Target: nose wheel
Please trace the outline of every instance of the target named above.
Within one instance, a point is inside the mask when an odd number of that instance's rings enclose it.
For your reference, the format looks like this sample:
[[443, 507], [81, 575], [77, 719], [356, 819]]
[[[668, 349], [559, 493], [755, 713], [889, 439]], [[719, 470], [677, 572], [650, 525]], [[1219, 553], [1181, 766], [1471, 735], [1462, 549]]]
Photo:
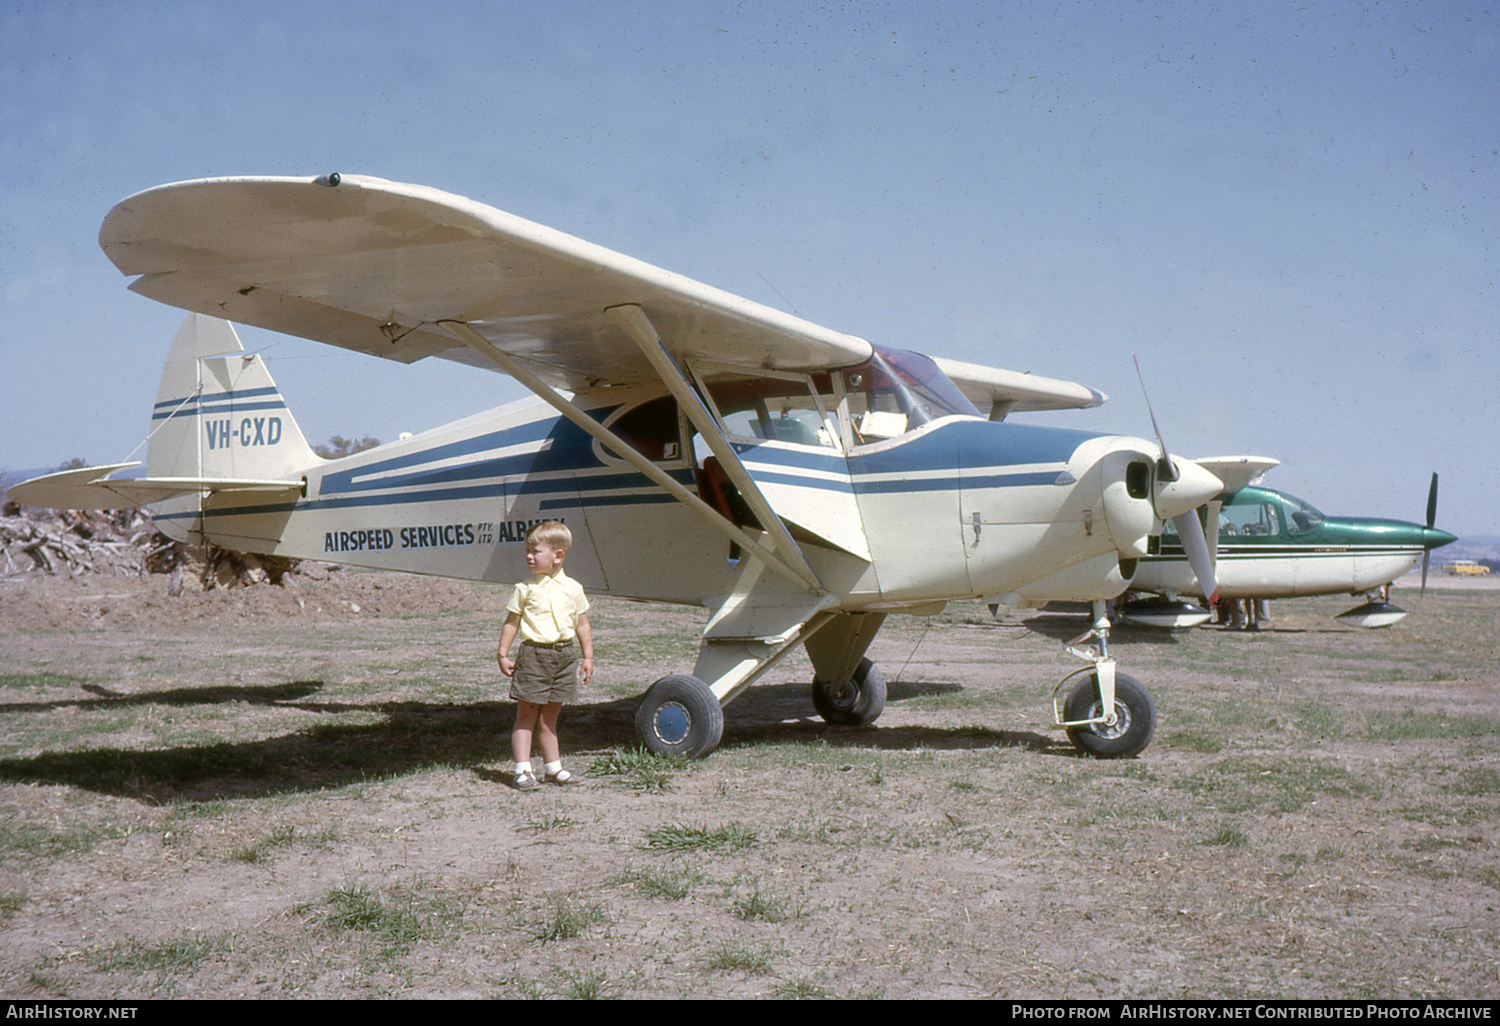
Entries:
[[[1137, 755], [1149, 745], [1156, 727], [1156, 711], [1148, 691], [1134, 678], [1117, 670], [1115, 661], [1108, 653], [1109, 621], [1101, 601], [1093, 604], [1095, 621], [1091, 629], [1068, 643], [1067, 648], [1070, 653], [1093, 664], [1090, 668], [1077, 670], [1063, 678], [1054, 690], [1054, 712], [1056, 723], [1064, 728], [1070, 740], [1079, 751], [1100, 758], [1129, 758]], [[1098, 646], [1082, 649], [1076, 646], [1095, 639]]]
[[1138, 754], [1148, 746], [1154, 734], [1157, 717], [1149, 693], [1131, 676], [1116, 672], [1114, 681], [1113, 722], [1106, 715], [1097, 671], [1082, 671], [1085, 676], [1070, 693], [1063, 706], [1062, 716], [1069, 739], [1079, 751], [1100, 758], [1129, 758]]

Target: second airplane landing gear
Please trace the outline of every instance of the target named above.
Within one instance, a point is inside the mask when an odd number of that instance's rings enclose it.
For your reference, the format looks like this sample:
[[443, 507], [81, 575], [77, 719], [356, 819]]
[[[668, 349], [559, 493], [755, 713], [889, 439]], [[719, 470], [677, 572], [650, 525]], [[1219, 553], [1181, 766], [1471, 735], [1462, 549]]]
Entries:
[[1390, 583], [1366, 594], [1364, 603], [1338, 615], [1335, 619], [1339, 622], [1358, 627], [1375, 628], [1390, 626], [1406, 616], [1407, 610], [1390, 603]]

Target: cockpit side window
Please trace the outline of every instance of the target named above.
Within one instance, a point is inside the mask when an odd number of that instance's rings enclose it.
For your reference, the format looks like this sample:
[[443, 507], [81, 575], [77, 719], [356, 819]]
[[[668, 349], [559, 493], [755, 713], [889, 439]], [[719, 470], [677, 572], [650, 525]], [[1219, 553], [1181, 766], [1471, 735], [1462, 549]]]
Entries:
[[732, 436], [830, 448], [839, 448], [837, 426], [813, 390], [826, 391], [829, 375], [823, 374], [811, 379], [801, 376], [770, 376], [753, 379], [738, 377], [706, 380], [705, 385], [727, 433]]
[[1220, 538], [1280, 535], [1280, 521], [1275, 506], [1267, 501], [1240, 505], [1225, 505], [1220, 512]]
[[707, 364], [695, 368], [695, 377], [730, 436], [836, 449], [886, 440], [912, 431], [937, 418], [952, 415], [980, 417], [978, 410], [930, 358], [913, 352], [876, 349], [868, 362], [850, 369], [806, 375], [772, 371], [754, 379]]

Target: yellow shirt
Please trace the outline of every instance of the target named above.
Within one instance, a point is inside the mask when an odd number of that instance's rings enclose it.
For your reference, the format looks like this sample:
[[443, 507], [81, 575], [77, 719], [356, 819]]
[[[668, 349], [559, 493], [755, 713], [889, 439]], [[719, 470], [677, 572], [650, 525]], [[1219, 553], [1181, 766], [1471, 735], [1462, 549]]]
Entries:
[[550, 645], [576, 637], [578, 617], [588, 612], [589, 604], [581, 586], [560, 570], [554, 576], [538, 573], [528, 581], [516, 584], [506, 608], [507, 613], [518, 613], [521, 618], [519, 632], [521, 640]]

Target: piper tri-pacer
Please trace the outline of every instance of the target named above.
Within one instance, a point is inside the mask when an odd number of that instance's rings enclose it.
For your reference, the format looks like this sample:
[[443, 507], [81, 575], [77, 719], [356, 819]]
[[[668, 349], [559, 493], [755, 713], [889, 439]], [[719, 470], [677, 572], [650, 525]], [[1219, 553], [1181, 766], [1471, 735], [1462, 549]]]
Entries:
[[[656, 752], [702, 756], [720, 743], [724, 705], [800, 644], [812, 662], [811, 702], [829, 723], [870, 724], [882, 713], [886, 685], [865, 651], [889, 614], [931, 614], [950, 600], [998, 595], [1091, 600], [1095, 626], [1069, 646], [1088, 662], [1053, 688], [1053, 717], [1080, 749], [1104, 757], [1134, 756], [1150, 742], [1156, 718], [1149, 694], [1110, 657], [1104, 601], [1121, 593], [1165, 521], [1173, 521], [1206, 576], [1208, 547], [1194, 510], [1224, 490], [1221, 478], [1145, 439], [1006, 423], [1008, 412], [1097, 406], [1105, 397], [1082, 385], [919, 355], [830, 330], [453, 194], [367, 177], [328, 175], [317, 178], [232, 178], [168, 184], [121, 200], [102, 224], [100, 245], [140, 294], [192, 311], [172, 344], [154, 409], [143, 477], [116, 478], [129, 464], [61, 472], [11, 489], [20, 502], [74, 508], [146, 504], [169, 536], [246, 551], [493, 582], [525, 577], [522, 538], [528, 524], [552, 517], [573, 530], [568, 572], [592, 592], [709, 608], [693, 673], [665, 676], [646, 691], [635, 720], [643, 742]], [[538, 396], [338, 460], [314, 455], [259, 357], [244, 353], [228, 321], [266, 328], [404, 363], [436, 356], [511, 375]]]

